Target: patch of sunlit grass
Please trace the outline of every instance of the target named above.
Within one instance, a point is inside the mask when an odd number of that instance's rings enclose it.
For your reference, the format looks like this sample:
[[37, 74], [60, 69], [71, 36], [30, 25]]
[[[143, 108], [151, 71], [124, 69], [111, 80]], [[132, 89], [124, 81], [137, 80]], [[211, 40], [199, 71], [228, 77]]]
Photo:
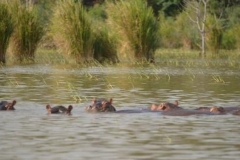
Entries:
[[224, 79], [219, 75], [213, 75], [212, 78], [215, 83], [225, 83]]

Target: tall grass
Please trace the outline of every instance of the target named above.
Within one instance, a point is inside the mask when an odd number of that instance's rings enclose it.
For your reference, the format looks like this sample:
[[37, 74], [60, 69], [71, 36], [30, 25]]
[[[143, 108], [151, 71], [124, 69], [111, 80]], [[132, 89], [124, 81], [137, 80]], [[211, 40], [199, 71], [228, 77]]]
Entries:
[[87, 14], [87, 12], [80, 2], [71, 0], [72, 1], [66, 0], [61, 0], [63, 1], [58, 1], [54, 10], [54, 13], [52, 21], [52, 26], [51, 30], [53, 33], [54, 39], [55, 41], [57, 46], [64, 52], [75, 57], [77, 63], [81, 63], [88, 62], [93, 60], [93, 33], [91, 21]]
[[21, 4], [20, 0], [16, 0], [12, 2], [9, 2], [9, 5], [11, 5], [11, 12], [13, 16], [14, 24], [14, 32], [11, 39], [12, 43], [12, 52], [14, 53], [15, 59], [16, 59], [21, 62], [32, 61], [34, 61], [35, 54], [38, 44], [40, 41], [44, 33], [44, 30], [43, 25], [40, 20], [38, 16], [40, 16], [36, 11], [35, 6], [28, 4], [30, 5]]
[[111, 28], [116, 32], [118, 37], [122, 39], [117, 43], [119, 44], [118, 48], [122, 51], [118, 56], [122, 58], [127, 57], [133, 58], [137, 60], [142, 60], [153, 61], [155, 51], [159, 44], [158, 31], [158, 23], [155, 17], [151, 8], [147, 6], [146, 1], [142, 0], [130, 0], [132, 1], [125, 0], [121, 0], [114, 3], [110, 2], [107, 3], [108, 22]]
[[95, 37], [94, 40], [93, 48], [94, 46], [94, 58], [100, 62], [100, 63], [105, 62], [111, 62], [115, 63], [119, 62], [117, 54], [116, 42], [116, 38], [111, 35], [110, 34], [106, 27], [102, 27], [98, 29], [94, 32]]
[[7, 5], [1, 2], [0, 3], [0, 63], [5, 63], [6, 61], [5, 57], [7, 48], [8, 48], [9, 42], [10, 37], [13, 31], [13, 26], [12, 17], [9, 11], [9, 9]]

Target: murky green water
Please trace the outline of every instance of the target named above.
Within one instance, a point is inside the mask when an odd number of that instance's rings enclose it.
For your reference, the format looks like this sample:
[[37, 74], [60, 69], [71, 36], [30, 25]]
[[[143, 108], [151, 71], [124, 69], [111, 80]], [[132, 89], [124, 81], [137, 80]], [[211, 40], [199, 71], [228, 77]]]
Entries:
[[[240, 117], [231, 115], [217, 116], [198, 116], [178, 117], [164, 116], [157, 113], [140, 113], [118, 114], [114, 113], [102, 114], [90, 114], [84, 112], [85, 106], [89, 105], [93, 97], [106, 98], [112, 97], [117, 110], [147, 108], [153, 103], [180, 100], [180, 106], [187, 108], [194, 108], [202, 106], [240, 106], [240, 73], [239, 69], [210, 67], [166, 67], [162, 66], [148, 67], [97, 67], [79, 68], [68, 66], [56, 66], [35, 64], [31, 65], [0, 67], [0, 100], [17, 100], [16, 111], [0, 112], [1, 121], [0, 126], [0, 159], [7, 160], [33, 160], [98, 159], [164, 159], [168, 160], [179, 159], [195, 159], [199, 160], [206, 159], [217, 160], [240, 159]], [[48, 103], [52, 105], [61, 104], [67, 105], [72, 104], [74, 108], [71, 116], [57, 115], [46, 115], [45, 107]]]

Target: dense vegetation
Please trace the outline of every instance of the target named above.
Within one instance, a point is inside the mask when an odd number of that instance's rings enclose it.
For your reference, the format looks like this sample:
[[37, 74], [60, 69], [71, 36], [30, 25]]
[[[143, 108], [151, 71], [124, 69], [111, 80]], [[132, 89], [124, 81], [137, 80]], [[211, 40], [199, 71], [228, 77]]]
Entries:
[[[132, 59], [139, 61], [153, 61], [155, 56], [156, 49], [163, 48], [197, 50], [203, 49], [201, 45], [202, 42], [206, 43], [207, 55], [212, 55], [217, 56], [220, 50], [236, 50], [240, 49], [240, 2], [237, 0], [227, 1], [229, 0], [136, 0], [132, 1], [126, 0], [30, 0], [14, 0], [10, 2], [4, 0], [0, 0], [0, 61], [4, 64], [6, 52], [11, 53], [15, 59], [20, 61], [29, 60], [33, 61], [36, 50], [43, 48], [59, 51], [74, 58], [78, 64], [97, 60], [101, 62], [105, 61], [116, 62]], [[203, 29], [196, 25], [199, 23], [204, 24]], [[206, 11], [205, 13], [203, 5], [206, 1]], [[207, 19], [203, 22], [204, 17]]]

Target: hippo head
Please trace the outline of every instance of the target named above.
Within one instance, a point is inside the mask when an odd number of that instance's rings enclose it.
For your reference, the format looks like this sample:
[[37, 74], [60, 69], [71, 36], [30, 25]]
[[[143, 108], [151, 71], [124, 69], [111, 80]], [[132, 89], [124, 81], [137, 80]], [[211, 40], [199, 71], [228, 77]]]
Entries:
[[6, 110], [15, 110], [14, 105], [16, 104], [16, 100], [13, 100], [12, 103], [8, 103], [6, 106]]
[[111, 98], [109, 101], [105, 100], [96, 100], [95, 97], [92, 101], [92, 104], [90, 106], [86, 107], [86, 109], [85, 110], [89, 112], [115, 112], [116, 110], [114, 106], [112, 106], [113, 99]]
[[211, 108], [210, 111], [211, 112], [219, 114], [221, 114], [225, 113], [225, 109], [222, 107], [217, 107], [215, 106]]
[[171, 110], [180, 109], [180, 107], [178, 107], [179, 103], [178, 101], [173, 102], [175, 103], [170, 103], [168, 102], [162, 103], [158, 106], [154, 104], [152, 105], [150, 109], [153, 111], [167, 111]]

